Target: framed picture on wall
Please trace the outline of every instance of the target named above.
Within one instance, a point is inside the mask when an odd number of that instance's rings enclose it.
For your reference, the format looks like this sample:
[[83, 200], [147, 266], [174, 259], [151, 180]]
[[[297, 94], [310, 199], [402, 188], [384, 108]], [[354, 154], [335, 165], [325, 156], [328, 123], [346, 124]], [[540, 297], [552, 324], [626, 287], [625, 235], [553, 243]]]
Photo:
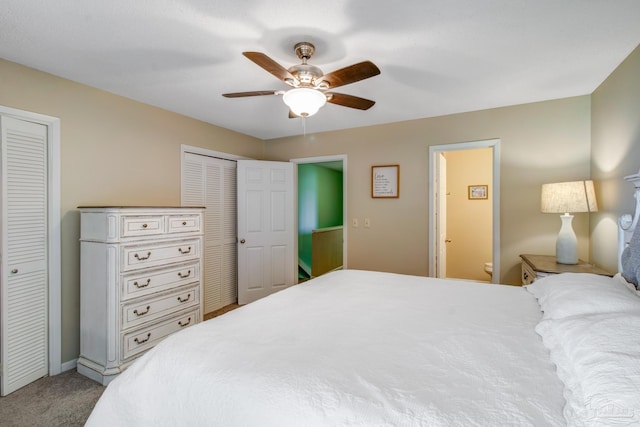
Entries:
[[468, 200], [477, 200], [488, 199], [488, 185], [468, 185]]
[[371, 198], [399, 198], [399, 165], [380, 165], [378, 166], [372, 166], [371, 179]]

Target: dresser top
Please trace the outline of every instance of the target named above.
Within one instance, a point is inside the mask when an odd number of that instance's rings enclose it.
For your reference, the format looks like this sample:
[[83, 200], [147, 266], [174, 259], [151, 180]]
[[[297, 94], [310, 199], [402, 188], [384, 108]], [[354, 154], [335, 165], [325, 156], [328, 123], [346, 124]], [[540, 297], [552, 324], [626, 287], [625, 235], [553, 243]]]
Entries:
[[99, 206], [78, 206], [78, 209], [205, 209], [205, 206]]
[[578, 273], [589, 273], [603, 275], [612, 276], [614, 275], [607, 271], [581, 260], [579, 260], [577, 264], [560, 264], [556, 262], [556, 256], [544, 255], [522, 254], [520, 256], [534, 271], [550, 273], [554, 274], [567, 272]]

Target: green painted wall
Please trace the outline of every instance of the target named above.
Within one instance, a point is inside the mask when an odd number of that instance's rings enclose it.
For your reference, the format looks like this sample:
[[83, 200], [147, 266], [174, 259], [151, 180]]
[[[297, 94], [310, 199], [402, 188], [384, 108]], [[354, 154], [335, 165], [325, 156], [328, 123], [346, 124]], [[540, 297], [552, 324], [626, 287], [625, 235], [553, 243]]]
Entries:
[[298, 251], [299, 257], [307, 266], [311, 267], [311, 235], [313, 229], [343, 225], [343, 172], [313, 164], [298, 164]]

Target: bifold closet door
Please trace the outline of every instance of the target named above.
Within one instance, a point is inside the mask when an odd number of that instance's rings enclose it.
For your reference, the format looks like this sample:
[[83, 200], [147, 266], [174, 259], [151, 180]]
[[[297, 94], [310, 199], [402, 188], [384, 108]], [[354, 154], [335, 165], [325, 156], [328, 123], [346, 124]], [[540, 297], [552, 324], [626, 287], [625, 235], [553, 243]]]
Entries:
[[1, 394], [5, 395], [48, 374], [48, 261], [47, 168], [48, 149], [47, 144], [47, 126], [4, 116], [0, 116], [1, 141], [2, 219], [2, 267], [1, 300], [2, 324], [1, 345], [2, 365]]
[[237, 248], [236, 235], [237, 224], [236, 177], [236, 162], [186, 152], [183, 161], [182, 188], [182, 206], [204, 206], [204, 259], [203, 302], [205, 314], [236, 302], [237, 298]]

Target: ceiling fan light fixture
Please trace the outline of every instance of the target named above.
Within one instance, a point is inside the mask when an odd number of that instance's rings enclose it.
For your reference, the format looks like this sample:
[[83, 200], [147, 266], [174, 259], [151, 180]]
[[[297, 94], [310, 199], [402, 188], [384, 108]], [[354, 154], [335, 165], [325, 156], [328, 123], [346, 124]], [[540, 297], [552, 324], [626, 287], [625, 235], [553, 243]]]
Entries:
[[287, 91], [283, 96], [283, 100], [293, 113], [302, 117], [309, 117], [315, 114], [319, 109], [325, 105], [327, 100], [325, 95], [321, 92], [317, 90], [309, 88], [295, 88]]

